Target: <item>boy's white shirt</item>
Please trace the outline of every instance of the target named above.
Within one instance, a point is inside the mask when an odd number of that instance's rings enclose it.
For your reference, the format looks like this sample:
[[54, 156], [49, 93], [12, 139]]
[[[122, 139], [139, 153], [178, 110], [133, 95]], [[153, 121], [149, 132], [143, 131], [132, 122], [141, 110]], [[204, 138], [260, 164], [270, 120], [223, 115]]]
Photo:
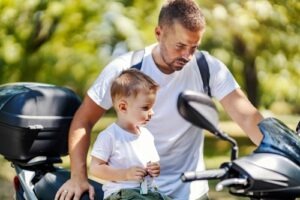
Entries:
[[[161, 171], [160, 176], [155, 179], [160, 192], [168, 195], [175, 200], [196, 199], [208, 192], [208, 186], [207, 181], [196, 181], [189, 183], [181, 183], [180, 174], [186, 171], [203, 170], [205, 169], [203, 158], [203, 149], [204, 137], [202, 130], [192, 125], [181, 117], [177, 110], [177, 98], [181, 91], [188, 90], [203, 92], [203, 85], [201, 76], [196, 61], [195, 56], [181, 71], [177, 71], [171, 74], [164, 74], [157, 68], [151, 54], [152, 50], [156, 44], [145, 47], [145, 53], [142, 66], [141, 71], [153, 78], [160, 86], [153, 109], [154, 109], [154, 114], [150, 121], [146, 126], [153, 135], [155, 140], [155, 144], [160, 157], [160, 161]], [[121, 71], [130, 67], [132, 51], [119, 57], [106, 66], [93, 85], [88, 91], [89, 97], [97, 104], [106, 109], [112, 108], [112, 103], [110, 95], [110, 88], [111, 82]], [[212, 96], [218, 100], [220, 100], [239, 86], [225, 65], [217, 59], [213, 57], [207, 52], [203, 52], [209, 66], [210, 74], [210, 86]]]
[[[159, 162], [159, 156], [155, 148], [153, 135], [144, 127], [140, 127], [140, 133], [141, 134], [137, 135], [130, 133], [123, 129], [115, 123], [113, 123], [99, 134], [93, 146], [91, 154], [93, 156], [107, 162], [110, 167], [117, 168], [121, 168], [123, 169], [131, 167], [136, 166], [146, 167], [149, 161], [154, 162]], [[126, 188], [140, 188], [140, 182], [136, 181], [109, 181], [104, 183], [103, 187], [104, 193], [104, 198], [106, 198], [113, 193]]]

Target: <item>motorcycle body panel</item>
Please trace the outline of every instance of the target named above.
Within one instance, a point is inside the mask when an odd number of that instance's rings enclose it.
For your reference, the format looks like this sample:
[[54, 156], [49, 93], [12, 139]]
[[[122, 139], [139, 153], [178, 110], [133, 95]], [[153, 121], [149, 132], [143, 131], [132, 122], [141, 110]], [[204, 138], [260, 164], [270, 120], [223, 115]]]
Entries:
[[300, 167], [289, 159], [283, 156], [274, 154], [262, 153], [256, 153], [233, 161], [231, 168], [233, 174], [236, 174], [237, 177], [243, 177], [248, 179], [248, 183], [245, 187], [241, 187], [237, 189], [233, 186], [231, 192], [238, 195], [251, 196], [260, 194], [260, 196], [267, 197], [278, 197], [278, 195], [288, 197], [290, 196], [295, 197], [300, 196]]

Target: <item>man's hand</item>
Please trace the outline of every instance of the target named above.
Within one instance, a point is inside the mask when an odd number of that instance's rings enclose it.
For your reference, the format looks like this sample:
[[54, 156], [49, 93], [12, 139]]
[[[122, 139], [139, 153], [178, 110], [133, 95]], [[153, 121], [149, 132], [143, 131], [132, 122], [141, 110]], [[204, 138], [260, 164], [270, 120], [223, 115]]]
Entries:
[[77, 180], [69, 179], [68, 181], [63, 184], [57, 192], [55, 198], [55, 200], [80, 200], [81, 195], [86, 191], [90, 192], [89, 193], [89, 198], [92, 200], [94, 200], [95, 192], [95, 191], [92, 185], [89, 184], [87, 180]]

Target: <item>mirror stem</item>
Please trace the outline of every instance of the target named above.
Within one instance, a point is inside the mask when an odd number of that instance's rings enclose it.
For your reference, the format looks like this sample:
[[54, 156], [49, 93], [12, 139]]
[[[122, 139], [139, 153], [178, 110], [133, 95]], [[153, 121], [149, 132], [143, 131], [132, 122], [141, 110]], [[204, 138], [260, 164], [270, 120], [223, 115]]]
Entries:
[[234, 139], [224, 132], [221, 132], [219, 131], [215, 133], [216, 136], [223, 140], [228, 141], [231, 145], [232, 146], [231, 149], [231, 161], [232, 161], [238, 158], [238, 146], [236, 140]]

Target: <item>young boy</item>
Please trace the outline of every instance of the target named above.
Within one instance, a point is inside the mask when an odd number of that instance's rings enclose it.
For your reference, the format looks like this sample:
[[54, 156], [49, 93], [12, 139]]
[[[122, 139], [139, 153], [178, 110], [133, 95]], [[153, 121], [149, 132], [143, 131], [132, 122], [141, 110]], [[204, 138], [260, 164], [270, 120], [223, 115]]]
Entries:
[[169, 198], [157, 192], [154, 183], [153, 178], [158, 176], [160, 172], [159, 157], [154, 144], [154, 139], [151, 133], [143, 126], [150, 120], [153, 113], [152, 107], [155, 101], [158, 84], [149, 77], [138, 70], [132, 69], [125, 70], [112, 82], [111, 89], [111, 96], [114, 108], [117, 114], [117, 121], [112, 124], [99, 134], [95, 142], [91, 153], [92, 157], [90, 168], [91, 175], [107, 181], [103, 186], [104, 194], [104, 198], [109, 200], [122, 199], [169, 199]]

